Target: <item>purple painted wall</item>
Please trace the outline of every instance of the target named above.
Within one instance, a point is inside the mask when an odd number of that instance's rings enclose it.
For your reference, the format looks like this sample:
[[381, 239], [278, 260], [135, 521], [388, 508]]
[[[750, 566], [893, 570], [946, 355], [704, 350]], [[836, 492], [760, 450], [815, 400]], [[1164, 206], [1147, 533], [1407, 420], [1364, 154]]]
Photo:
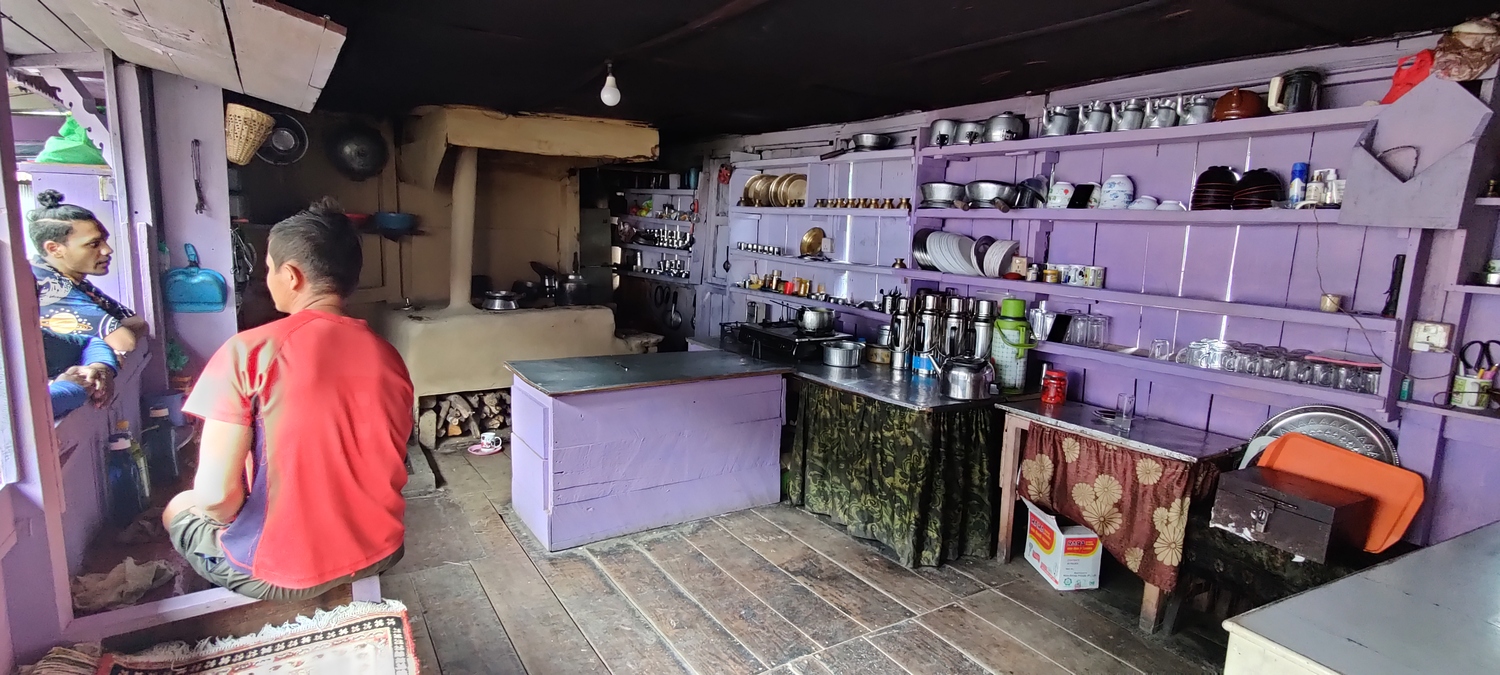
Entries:
[[44, 115], [13, 115], [11, 125], [16, 143], [43, 142], [55, 134], [66, 118], [58, 116]]
[[[187, 265], [183, 245], [191, 242], [197, 249], [203, 268], [219, 271], [230, 284], [230, 304], [224, 312], [193, 314], [167, 314], [168, 324], [191, 358], [190, 372], [196, 373], [211, 355], [238, 330], [233, 300], [232, 252], [230, 243], [227, 156], [224, 133], [222, 89], [162, 72], [153, 72], [161, 188], [162, 231], [169, 246], [171, 268]], [[199, 139], [205, 209], [197, 214], [192, 143]]]

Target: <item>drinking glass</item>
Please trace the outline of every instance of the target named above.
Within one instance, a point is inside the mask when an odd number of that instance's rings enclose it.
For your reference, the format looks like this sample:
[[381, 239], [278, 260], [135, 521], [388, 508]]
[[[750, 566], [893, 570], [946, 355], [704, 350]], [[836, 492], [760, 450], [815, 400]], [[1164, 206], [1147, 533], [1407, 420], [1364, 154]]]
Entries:
[[1124, 393], [1120, 393], [1117, 398], [1116, 414], [1112, 424], [1117, 429], [1124, 432], [1129, 432], [1135, 412], [1136, 400], [1134, 394]]
[[1171, 341], [1164, 339], [1153, 339], [1151, 347], [1150, 358], [1156, 360], [1172, 360], [1173, 356], [1173, 350]]
[[1377, 369], [1366, 369], [1364, 377], [1364, 385], [1362, 389], [1363, 393], [1375, 395], [1380, 394], [1380, 377], [1381, 371]]

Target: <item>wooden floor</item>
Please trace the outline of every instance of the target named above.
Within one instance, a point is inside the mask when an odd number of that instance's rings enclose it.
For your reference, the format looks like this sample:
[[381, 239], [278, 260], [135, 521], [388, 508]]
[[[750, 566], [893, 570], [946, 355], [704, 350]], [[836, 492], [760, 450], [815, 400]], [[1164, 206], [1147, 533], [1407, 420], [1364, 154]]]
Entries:
[[942, 568], [909, 571], [805, 511], [779, 506], [735, 513], [556, 553], [545, 553], [509, 508], [509, 456], [445, 455], [436, 459], [445, 490], [409, 501], [407, 556], [382, 578], [385, 594], [408, 604], [423, 673], [468, 674], [698, 673], [702, 675], [1071, 673], [1213, 673], [1223, 661], [1222, 648], [1186, 632], [1168, 638], [1137, 634], [1130, 591], [1053, 592], [1023, 560], [1004, 566], [993, 561], [967, 559]]

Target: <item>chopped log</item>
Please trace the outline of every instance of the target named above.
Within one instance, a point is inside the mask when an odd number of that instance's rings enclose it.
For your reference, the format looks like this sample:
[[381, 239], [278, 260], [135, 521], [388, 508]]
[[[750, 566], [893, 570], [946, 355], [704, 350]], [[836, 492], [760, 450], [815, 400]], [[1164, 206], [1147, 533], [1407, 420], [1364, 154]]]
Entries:
[[480, 436], [481, 430], [479, 420], [477, 416], [472, 416], [465, 422], [466, 434], [476, 437]]
[[477, 408], [480, 404], [480, 395], [476, 393], [462, 395], [470, 406]]
[[463, 428], [457, 424], [449, 424], [447, 428], [446, 437], [453, 437], [463, 435]]
[[490, 418], [485, 420], [481, 423], [485, 430], [493, 431], [504, 426], [504, 422], [497, 418]]
[[422, 447], [430, 450], [436, 448], [438, 427], [438, 417], [435, 411], [429, 409], [422, 412], [418, 419], [417, 430], [418, 443]]
[[488, 407], [493, 407], [498, 406], [500, 399], [498, 392], [492, 392], [486, 392], [481, 395], [481, 399], [484, 405]]
[[436, 397], [432, 396], [421, 396], [418, 400], [419, 409], [424, 411], [436, 408], [438, 404]]
[[447, 418], [450, 422], [457, 422], [467, 418], [473, 415], [473, 407], [467, 402], [463, 396], [454, 394], [447, 397], [446, 400], [450, 405]]

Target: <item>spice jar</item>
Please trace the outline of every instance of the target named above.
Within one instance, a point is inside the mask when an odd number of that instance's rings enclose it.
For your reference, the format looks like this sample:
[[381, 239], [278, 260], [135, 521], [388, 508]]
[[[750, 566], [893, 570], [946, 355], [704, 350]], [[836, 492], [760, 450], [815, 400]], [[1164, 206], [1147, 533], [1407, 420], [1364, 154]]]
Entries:
[[1053, 370], [1047, 370], [1044, 375], [1042, 381], [1041, 401], [1046, 404], [1060, 404], [1066, 401], [1067, 377], [1065, 371]]

